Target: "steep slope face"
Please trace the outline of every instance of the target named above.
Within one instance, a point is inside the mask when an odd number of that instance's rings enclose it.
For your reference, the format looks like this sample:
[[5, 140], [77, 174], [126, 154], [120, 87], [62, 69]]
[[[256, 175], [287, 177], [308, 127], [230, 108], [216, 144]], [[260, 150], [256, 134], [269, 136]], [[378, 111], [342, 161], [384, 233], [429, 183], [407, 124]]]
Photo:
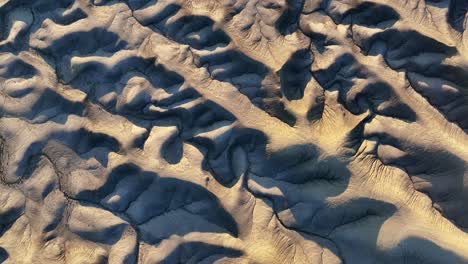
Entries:
[[2, 0], [0, 10], [0, 263], [393, 263], [468, 263], [468, 65], [468, 5], [465, 1], [395, 0], [140, 0], [113, 1], [99, 0]]

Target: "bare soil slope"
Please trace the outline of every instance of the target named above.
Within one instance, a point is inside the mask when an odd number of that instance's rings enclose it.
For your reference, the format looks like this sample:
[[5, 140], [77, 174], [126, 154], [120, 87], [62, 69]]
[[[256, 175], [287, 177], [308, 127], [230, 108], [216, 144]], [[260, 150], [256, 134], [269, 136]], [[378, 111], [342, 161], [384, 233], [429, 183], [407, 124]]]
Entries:
[[0, 263], [79, 263], [231, 263], [406, 264], [468, 263], [468, 1], [462, 0], [40, 0], [0, 0]]

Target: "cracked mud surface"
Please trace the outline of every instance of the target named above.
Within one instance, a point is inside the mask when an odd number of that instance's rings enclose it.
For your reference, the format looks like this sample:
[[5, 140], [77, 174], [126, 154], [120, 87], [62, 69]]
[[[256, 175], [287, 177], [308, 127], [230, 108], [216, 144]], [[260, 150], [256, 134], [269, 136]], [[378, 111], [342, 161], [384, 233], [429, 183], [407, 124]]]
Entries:
[[0, 0], [0, 263], [311, 263], [326, 264], [423, 263], [468, 263], [468, 28], [467, 2], [463, 0], [132, 0], [120, 1], [92, 0]]

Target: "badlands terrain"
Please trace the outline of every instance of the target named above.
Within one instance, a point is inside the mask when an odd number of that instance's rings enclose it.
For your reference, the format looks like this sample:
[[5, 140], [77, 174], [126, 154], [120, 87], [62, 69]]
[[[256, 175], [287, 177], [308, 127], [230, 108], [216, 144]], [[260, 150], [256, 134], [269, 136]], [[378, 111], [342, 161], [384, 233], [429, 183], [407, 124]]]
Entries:
[[268, 264], [285, 263], [340, 264], [449, 264], [468, 263], [468, 2], [464, 0], [34, 0], [0, 0], [0, 263], [16, 264], [181, 263]]

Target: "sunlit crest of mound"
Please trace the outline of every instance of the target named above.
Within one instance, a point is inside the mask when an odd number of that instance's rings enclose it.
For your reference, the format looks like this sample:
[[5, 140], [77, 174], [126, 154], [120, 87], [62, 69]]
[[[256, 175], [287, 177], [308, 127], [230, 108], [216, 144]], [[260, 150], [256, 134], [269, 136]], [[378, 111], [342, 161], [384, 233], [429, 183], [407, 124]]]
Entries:
[[468, 263], [468, 125], [468, 4], [462, 0], [150, 0], [81, 0], [39, 1], [0, 0], [0, 263], [321, 263], [325, 264], [422, 263]]

